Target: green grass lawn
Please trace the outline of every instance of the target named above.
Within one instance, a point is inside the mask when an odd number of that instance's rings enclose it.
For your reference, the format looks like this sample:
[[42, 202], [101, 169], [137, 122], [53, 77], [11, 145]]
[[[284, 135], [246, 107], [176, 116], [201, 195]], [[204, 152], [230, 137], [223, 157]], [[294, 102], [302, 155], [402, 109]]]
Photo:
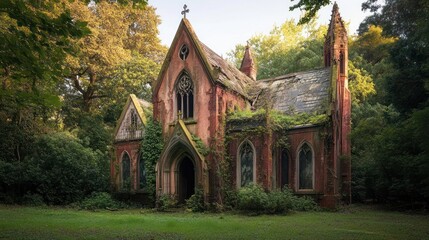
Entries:
[[381, 211], [362, 206], [354, 206], [338, 212], [300, 212], [282, 216], [247, 216], [227, 213], [221, 214], [206, 213], [202, 214], [178, 212], [174, 213], [158, 213], [147, 210], [126, 210], [113, 212], [107, 211], [92, 212], [61, 208], [40, 208], [0, 205], [0, 239], [429, 239], [429, 215], [414, 215], [402, 213]]

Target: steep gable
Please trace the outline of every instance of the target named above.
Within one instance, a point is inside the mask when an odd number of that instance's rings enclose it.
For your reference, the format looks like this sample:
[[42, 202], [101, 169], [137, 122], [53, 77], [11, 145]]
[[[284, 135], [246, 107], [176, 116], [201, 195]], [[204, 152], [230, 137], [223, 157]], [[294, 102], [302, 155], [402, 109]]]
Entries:
[[190, 40], [192, 46], [195, 50], [196, 54], [201, 62], [206, 73], [211, 82], [220, 84], [226, 88], [231, 90], [247, 99], [250, 99], [246, 87], [250, 82], [254, 82], [254, 80], [248, 77], [226, 61], [212, 50], [208, 47], [199, 41], [191, 25], [185, 17], [181, 22], [165, 59], [157, 80], [154, 87], [154, 97], [157, 94], [161, 85], [167, 70], [169, 66], [177, 44], [179, 44], [179, 39], [184, 32]]
[[130, 95], [123, 109], [114, 132], [114, 140], [116, 141], [135, 140], [142, 139], [145, 125], [146, 125], [146, 116], [144, 112], [143, 107], [149, 108], [151, 104], [143, 100], [137, 98], [134, 94], [130, 94]]

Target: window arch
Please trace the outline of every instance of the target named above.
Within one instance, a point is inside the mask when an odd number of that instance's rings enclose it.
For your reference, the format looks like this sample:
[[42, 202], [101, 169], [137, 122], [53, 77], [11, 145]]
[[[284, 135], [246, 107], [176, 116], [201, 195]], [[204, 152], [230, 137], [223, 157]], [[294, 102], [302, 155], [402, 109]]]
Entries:
[[298, 183], [299, 189], [313, 189], [314, 175], [314, 164], [313, 151], [309, 145], [310, 144], [304, 143], [299, 150], [298, 155]]
[[121, 177], [122, 187], [125, 189], [127, 189], [131, 187], [130, 185], [131, 183], [130, 178], [131, 174], [130, 162], [130, 158], [127, 152], [124, 152], [121, 161], [121, 166], [122, 170], [121, 173]]
[[237, 176], [238, 174], [237, 180], [238, 186], [241, 187], [245, 186], [251, 183], [255, 182], [255, 151], [253, 146], [250, 141], [246, 140], [240, 145], [238, 153]]
[[138, 126], [138, 117], [135, 109], [130, 109], [130, 126], [132, 130], [136, 130]]
[[181, 113], [181, 117], [185, 119], [192, 118], [193, 118], [194, 105], [193, 84], [192, 80], [186, 72], [183, 72], [177, 81], [176, 86], [176, 92], [177, 110], [178, 114], [179, 112]]

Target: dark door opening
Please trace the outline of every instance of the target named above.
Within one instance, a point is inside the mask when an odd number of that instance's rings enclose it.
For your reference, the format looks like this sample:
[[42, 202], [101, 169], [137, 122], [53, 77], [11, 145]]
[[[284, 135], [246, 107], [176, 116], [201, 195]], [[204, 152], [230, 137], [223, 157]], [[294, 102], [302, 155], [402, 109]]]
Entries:
[[193, 162], [188, 157], [184, 157], [181, 162], [179, 168], [179, 203], [183, 203], [192, 196], [195, 192], [195, 174]]

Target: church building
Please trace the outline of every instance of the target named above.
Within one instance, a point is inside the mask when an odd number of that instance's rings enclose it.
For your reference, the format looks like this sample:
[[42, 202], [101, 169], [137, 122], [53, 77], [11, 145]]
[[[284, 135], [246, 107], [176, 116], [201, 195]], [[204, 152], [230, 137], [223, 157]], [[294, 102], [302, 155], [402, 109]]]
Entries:
[[187, 18], [182, 19], [157, 79], [153, 86], [152, 104], [142, 101], [131, 95], [124, 109], [115, 132], [115, 157], [111, 166], [112, 181], [118, 191], [126, 179], [130, 179], [130, 188], [136, 191], [144, 189], [145, 171], [139, 155], [139, 145], [144, 134], [147, 114], [153, 114], [153, 118], [161, 124], [164, 142], [164, 148], [156, 166], [156, 196], [167, 194], [175, 197], [179, 202], [183, 202], [201, 188], [207, 202], [221, 202], [223, 197], [222, 189], [226, 187], [237, 190], [251, 183], [260, 185], [267, 191], [289, 187], [295, 194], [311, 196], [323, 207], [333, 208], [341, 202], [349, 202], [351, 193], [350, 132], [351, 101], [347, 75], [348, 43], [346, 28], [335, 3], [323, 49], [324, 67], [266, 79], [256, 79], [257, 71], [250, 47], [246, 47], [240, 70], [233, 66], [199, 40]]

